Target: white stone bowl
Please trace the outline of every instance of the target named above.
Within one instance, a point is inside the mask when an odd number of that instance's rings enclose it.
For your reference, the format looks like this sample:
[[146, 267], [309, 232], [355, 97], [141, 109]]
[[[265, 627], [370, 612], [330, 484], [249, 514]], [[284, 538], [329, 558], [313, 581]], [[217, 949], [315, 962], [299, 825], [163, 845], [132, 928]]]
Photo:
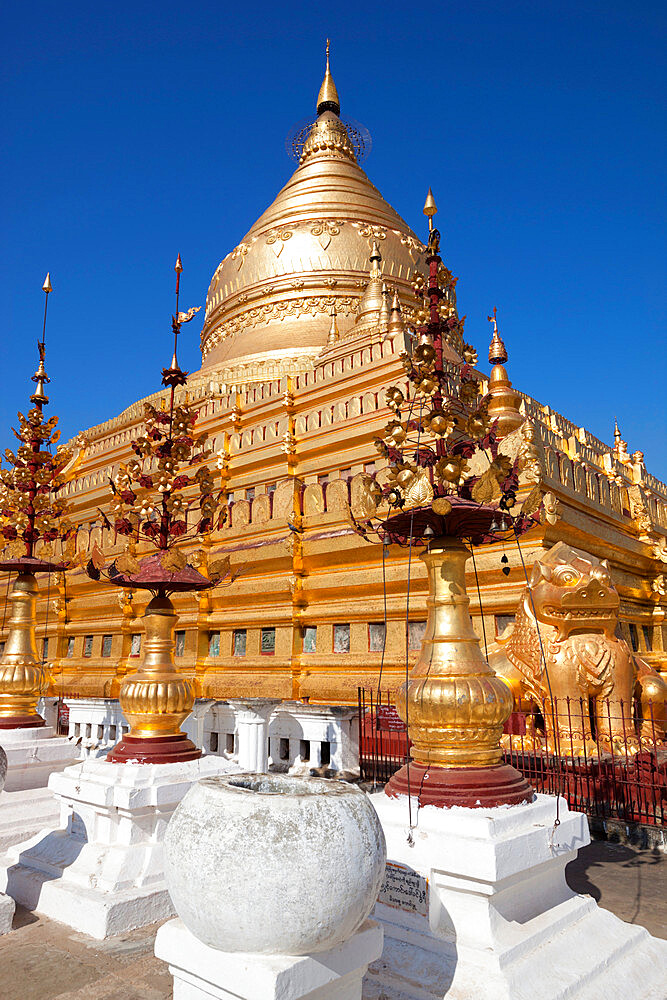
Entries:
[[378, 817], [367, 796], [359, 789], [342, 781], [251, 773], [203, 778], [189, 790], [170, 820], [164, 840], [167, 887], [178, 915], [193, 934], [210, 947], [228, 952], [299, 955], [326, 950], [346, 941], [364, 921], [374, 906], [385, 869], [386, 843]]

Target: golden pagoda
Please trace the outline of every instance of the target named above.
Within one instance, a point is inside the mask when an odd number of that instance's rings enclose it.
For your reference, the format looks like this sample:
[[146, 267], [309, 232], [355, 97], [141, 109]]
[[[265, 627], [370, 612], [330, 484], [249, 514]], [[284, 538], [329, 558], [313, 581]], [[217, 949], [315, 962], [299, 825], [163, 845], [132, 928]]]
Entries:
[[[406, 381], [399, 355], [413, 344], [411, 329], [417, 322], [412, 276], [425, 272], [425, 245], [375, 188], [360, 165], [359, 136], [344, 123], [327, 53], [327, 70], [318, 96], [315, 121], [292, 143], [299, 164], [276, 198], [216, 267], [208, 289], [201, 340], [202, 367], [188, 379], [188, 401], [199, 406], [199, 426], [210, 435], [228, 508], [227, 521], [196, 550], [183, 550], [205, 575], [210, 559], [229, 556], [235, 584], [227, 591], [173, 597], [180, 624], [176, 639], [177, 669], [195, 676], [198, 697], [207, 701], [209, 748], [222, 753], [225, 732], [218, 707], [235, 700], [269, 698], [310, 709], [356, 706], [358, 686], [395, 690], [406, 676], [406, 603], [409, 668], [416, 660], [426, 619], [427, 567], [407, 553], [360, 540], [349, 517], [370, 511], [375, 503], [370, 477], [382, 465], [374, 444], [391, 416], [384, 388]], [[624, 635], [650, 664], [664, 671], [667, 658], [667, 487], [646, 471], [640, 451], [629, 456], [512, 386], [506, 367], [508, 355], [495, 323], [489, 356], [493, 369], [485, 386], [507, 455], [518, 456], [545, 495], [546, 516], [521, 542], [527, 570], [559, 541], [607, 560], [620, 596], [619, 622]], [[56, 594], [39, 605], [40, 630], [46, 629], [53, 696], [113, 701], [140, 652], [145, 597], [129, 590], [116, 594], [79, 571], [60, 579]], [[132, 454], [131, 443], [143, 433], [144, 403], [167, 408], [167, 393], [161, 389], [83, 433], [71, 444], [79, 458], [75, 476], [64, 489], [72, 520], [80, 525], [75, 547], [121, 553], [123, 547], [97, 519], [106, 500], [109, 479]], [[471, 564], [467, 565], [473, 624], [492, 642], [513, 619], [526, 579], [516, 545], [487, 545], [475, 557], [483, 619]], [[460, 361], [461, 344], [453, 334], [444, 351], [451, 360]], [[295, 735], [289, 730], [286, 761], [293, 759]]]

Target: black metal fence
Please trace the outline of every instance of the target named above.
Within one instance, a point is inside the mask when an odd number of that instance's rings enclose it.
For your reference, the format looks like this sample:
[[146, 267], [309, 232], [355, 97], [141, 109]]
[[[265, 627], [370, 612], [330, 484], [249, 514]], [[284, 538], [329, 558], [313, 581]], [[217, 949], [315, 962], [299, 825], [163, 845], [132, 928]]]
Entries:
[[[634, 705], [629, 712], [622, 702], [603, 701], [596, 704], [566, 699], [537, 707], [531, 712], [514, 712], [508, 721], [503, 739], [506, 761], [519, 769], [537, 792], [564, 795], [570, 807], [596, 818], [667, 827], [667, 746], [663, 723], [667, 716], [667, 704]], [[389, 695], [359, 689], [360, 749], [360, 767], [362, 779], [382, 785], [405, 763], [408, 748], [405, 726], [398, 716]]]

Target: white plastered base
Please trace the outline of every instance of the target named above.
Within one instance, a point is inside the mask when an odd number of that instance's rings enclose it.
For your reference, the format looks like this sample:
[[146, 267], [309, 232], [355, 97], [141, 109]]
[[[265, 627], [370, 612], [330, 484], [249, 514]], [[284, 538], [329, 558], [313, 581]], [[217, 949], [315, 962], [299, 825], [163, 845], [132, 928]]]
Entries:
[[301, 956], [263, 955], [218, 951], [199, 941], [185, 926], [180, 919], [173, 919], [159, 928], [155, 944], [155, 955], [167, 963], [174, 978], [173, 1000], [291, 1000], [361, 1000], [362, 980], [369, 962], [376, 960], [382, 952], [382, 929], [378, 922], [367, 920], [357, 932], [343, 944], [330, 950]]
[[50, 774], [62, 771], [65, 767], [74, 763], [79, 757], [78, 748], [64, 737], [56, 736], [54, 728], [47, 726], [40, 727], [8, 730], [0, 730], [0, 743], [7, 756], [7, 774], [4, 789], [8, 792], [47, 787]]
[[[532, 804], [484, 809], [426, 807], [412, 810], [414, 846], [408, 846], [408, 798], [391, 799], [381, 792], [370, 797], [380, 817], [387, 841], [388, 863], [406, 868], [407, 905], [396, 905], [396, 896], [381, 891], [373, 916], [384, 925], [385, 941], [382, 958], [371, 966], [364, 985], [363, 1000], [585, 1000], [665, 1000], [665, 978], [667, 974], [667, 941], [652, 938], [644, 928], [626, 924], [588, 897], [574, 893], [566, 884], [564, 868], [590, 840], [586, 818], [560, 801], [560, 825], [555, 828], [556, 798], [539, 794]], [[418, 893], [426, 878], [428, 889], [412, 913], [410, 891]]]
[[10, 846], [21, 842], [48, 828], [58, 828], [60, 821], [60, 805], [53, 792], [47, 787], [9, 792], [5, 791], [0, 792], [0, 854], [4, 853]]
[[231, 766], [215, 756], [188, 762], [156, 765], [115, 763], [91, 758], [50, 777], [49, 786], [60, 803], [61, 813], [59, 829], [43, 831], [23, 843], [12, 846], [0, 859], [0, 888], [23, 905], [99, 939], [164, 919], [174, 913], [164, 880], [162, 844], [166, 826], [174, 810], [193, 783], [203, 777], [229, 771]]

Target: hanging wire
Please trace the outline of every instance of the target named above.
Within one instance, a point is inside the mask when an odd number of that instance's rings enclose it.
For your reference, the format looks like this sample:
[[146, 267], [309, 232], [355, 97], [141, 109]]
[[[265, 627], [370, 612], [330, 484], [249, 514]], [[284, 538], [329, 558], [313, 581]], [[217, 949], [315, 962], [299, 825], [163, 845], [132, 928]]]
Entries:
[[531, 588], [516, 526], [512, 526], [526, 582], [528, 594], [535, 623], [537, 633], [541, 659], [549, 693], [550, 705], [554, 738], [556, 754], [556, 779], [557, 787], [555, 828], [560, 824], [560, 797], [563, 787], [560, 754], [560, 743], [555, 711], [555, 706], [544, 648]]
[[42, 643], [41, 666], [40, 687], [40, 692], [42, 692], [42, 697], [46, 697], [46, 646], [48, 639], [49, 611], [50, 605], [50, 586], [51, 574], [47, 573], [47, 580], [46, 607], [44, 629], [44, 633]]
[[[67, 623], [67, 577], [66, 573], [63, 573], [63, 598], [65, 610], [65, 626]], [[64, 670], [61, 665], [60, 680], [61, 701], [64, 705]], [[67, 631], [65, 629], [65, 637], [68, 641]]]
[[5, 626], [6, 622], [6, 616], [8, 604], [8, 599], [10, 583], [11, 575], [10, 573], [7, 573], [6, 580], [6, 589], [5, 598], [3, 606], [2, 620], [2, 624], [0, 630], [4, 633]]
[[[376, 707], [379, 702], [381, 687], [381, 683], [385, 657], [387, 633], [387, 601], [386, 578], [386, 549], [387, 547], [383, 539], [382, 546], [382, 570], [383, 592], [384, 626], [384, 632], [382, 649], [376, 697]], [[377, 710], [376, 712], [376, 723], [377, 721]]]
[[481, 593], [473, 545], [471, 540], [469, 540], [469, 548], [472, 558], [480, 611], [481, 620], [484, 645], [485, 659], [488, 659], [488, 650], [482, 601]]
[[[405, 637], [405, 683], [406, 687], [405, 708], [406, 738], [406, 773], [408, 793], [408, 803], [409, 825], [408, 843], [412, 846], [413, 842], [412, 829], [413, 831], [410, 772], [409, 729], [409, 701], [408, 694], [409, 672], [409, 615], [412, 549], [413, 544], [414, 506], [411, 511], [407, 579], [406, 606]], [[419, 449], [421, 434], [421, 421], [420, 419], [417, 432], [417, 452]], [[417, 396], [414, 396], [410, 412], [411, 412]]]
[[409, 730], [409, 703], [408, 692], [409, 670], [409, 612], [412, 550], [413, 538], [414, 507], [410, 519], [410, 534], [407, 579], [405, 634], [405, 682], [406, 686], [405, 709], [406, 737], [406, 771], [408, 794], [409, 831], [408, 842], [411, 846], [413, 842], [412, 833], [412, 809], [411, 796], [410, 773]]

